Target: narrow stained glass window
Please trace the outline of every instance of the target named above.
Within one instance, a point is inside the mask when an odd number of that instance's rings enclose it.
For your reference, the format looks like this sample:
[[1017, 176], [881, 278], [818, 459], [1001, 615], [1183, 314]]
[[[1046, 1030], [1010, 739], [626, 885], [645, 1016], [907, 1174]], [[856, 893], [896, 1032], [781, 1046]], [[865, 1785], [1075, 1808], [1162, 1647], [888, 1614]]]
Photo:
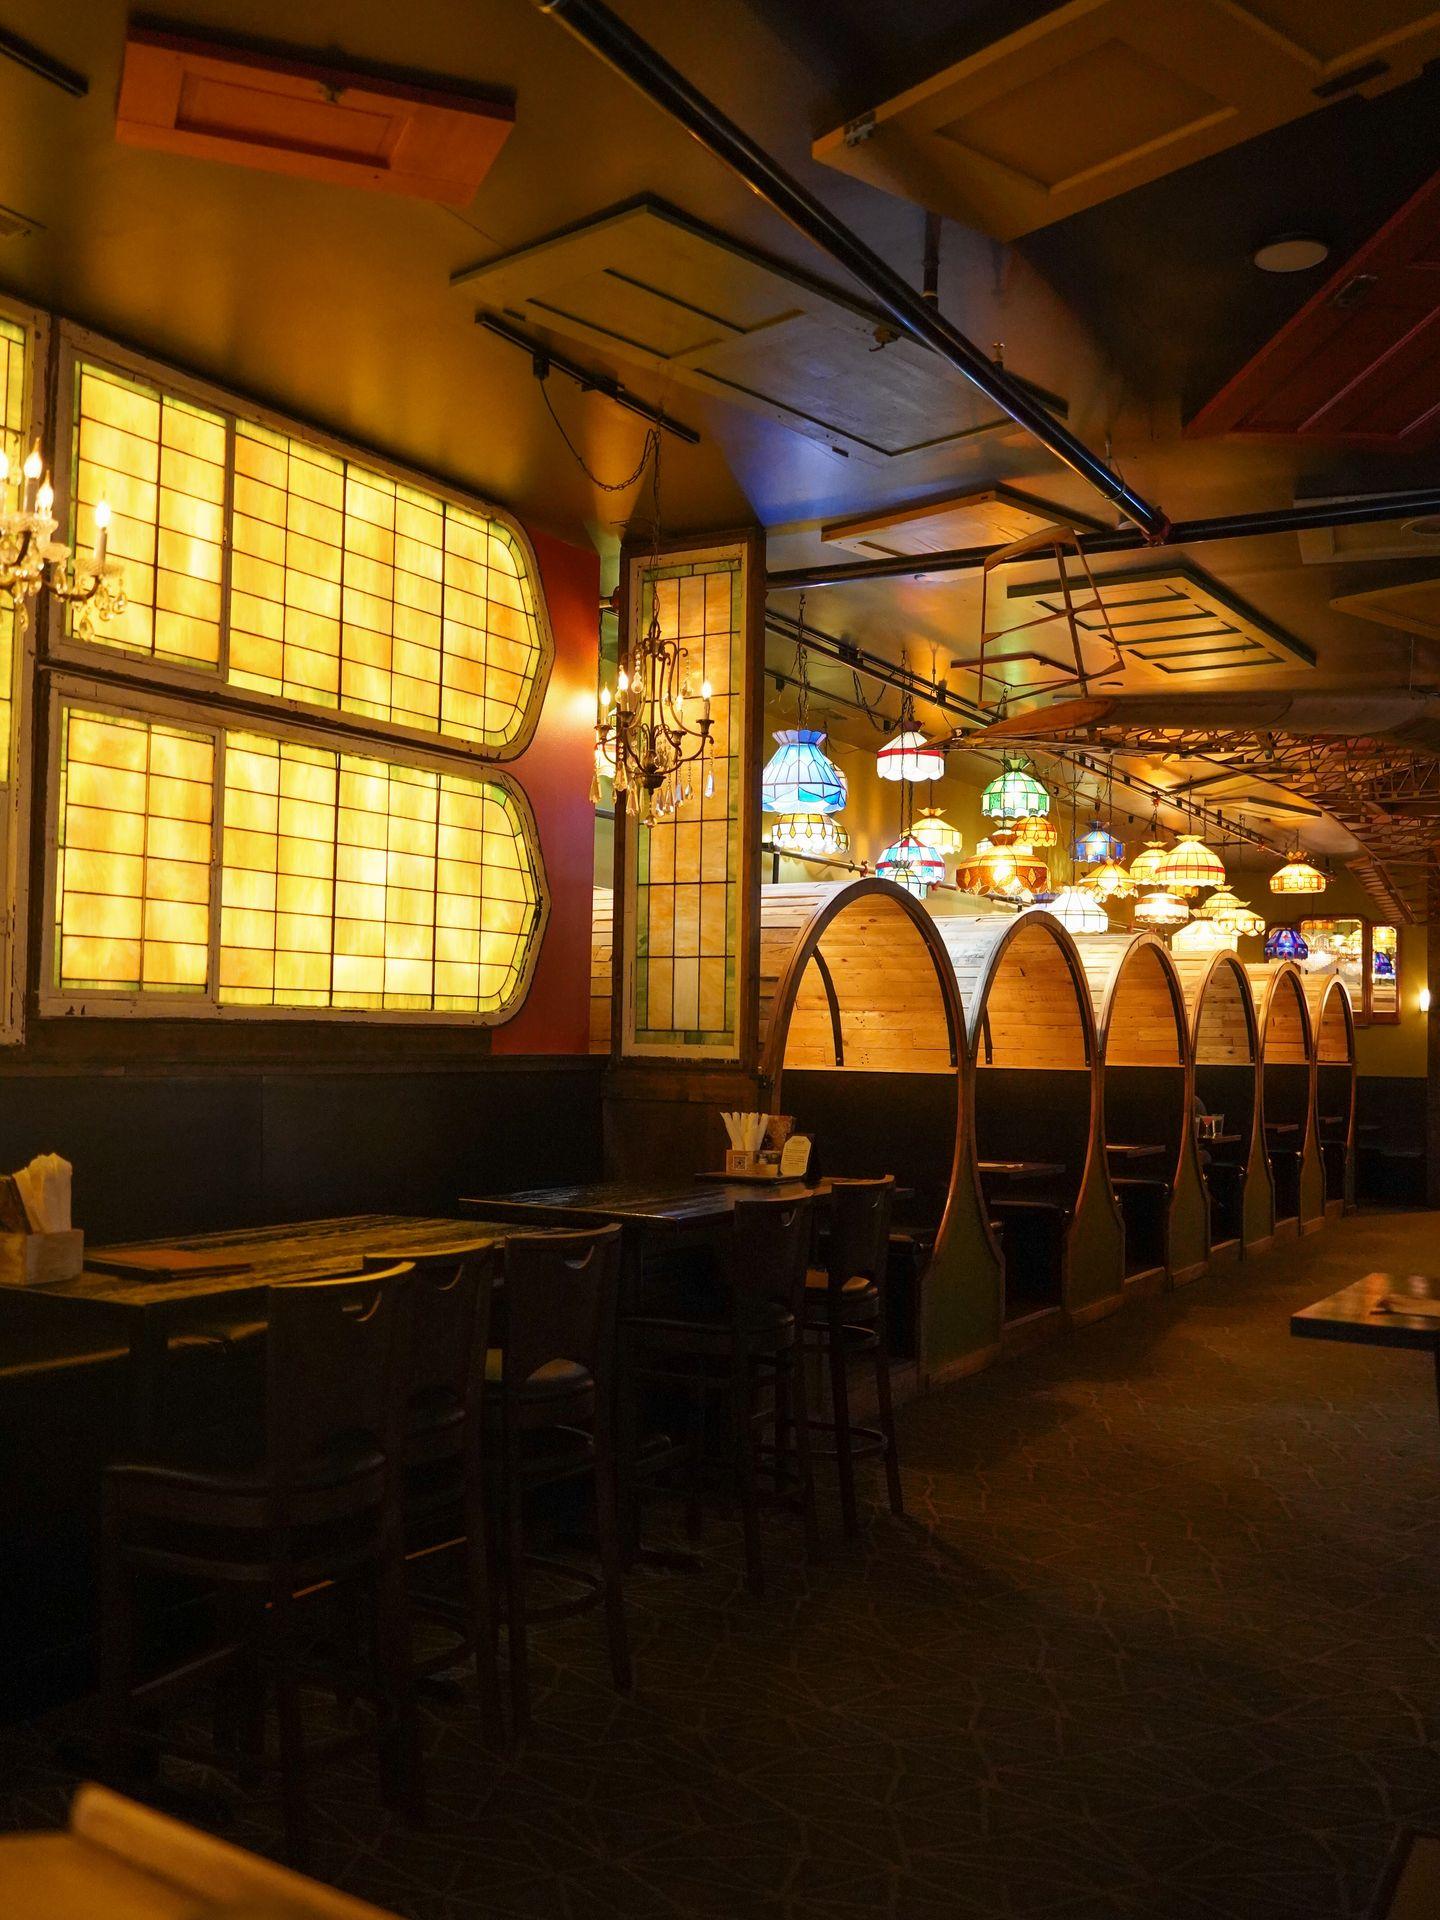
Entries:
[[81, 362], [76, 375], [73, 541], [86, 552], [94, 540], [94, 508], [102, 497], [110, 504], [109, 555], [122, 564], [126, 612], [94, 626], [94, 641], [198, 668], [217, 669], [220, 649], [227, 429], [223, 417], [108, 368]]
[[56, 983], [61, 989], [200, 996], [208, 988], [214, 737], [145, 718], [66, 705], [61, 715], [56, 907]]
[[[0, 441], [9, 459], [11, 474], [18, 473], [26, 452], [25, 439], [26, 365], [28, 336], [24, 328], [0, 318]], [[12, 753], [15, 616], [12, 596], [6, 595], [0, 602], [0, 786], [9, 782]]]

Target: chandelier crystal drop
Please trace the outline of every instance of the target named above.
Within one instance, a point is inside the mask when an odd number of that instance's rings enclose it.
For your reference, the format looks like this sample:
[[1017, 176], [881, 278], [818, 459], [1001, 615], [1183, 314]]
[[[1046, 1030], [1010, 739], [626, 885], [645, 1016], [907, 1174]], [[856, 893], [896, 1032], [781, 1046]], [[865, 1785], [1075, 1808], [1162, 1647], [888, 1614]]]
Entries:
[[19, 478], [12, 480], [8, 454], [0, 449], [0, 589], [9, 594], [22, 616], [44, 585], [62, 602], [80, 609], [74, 626], [77, 637], [87, 640], [94, 637], [93, 621], [119, 617], [126, 609], [122, 566], [109, 558], [108, 547], [111, 514], [107, 500], [98, 501], [94, 510], [95, 537], [88, 555], [75, 554], [65, 542], [55, 540], [54, 491], [37, 443], [25, 459]]

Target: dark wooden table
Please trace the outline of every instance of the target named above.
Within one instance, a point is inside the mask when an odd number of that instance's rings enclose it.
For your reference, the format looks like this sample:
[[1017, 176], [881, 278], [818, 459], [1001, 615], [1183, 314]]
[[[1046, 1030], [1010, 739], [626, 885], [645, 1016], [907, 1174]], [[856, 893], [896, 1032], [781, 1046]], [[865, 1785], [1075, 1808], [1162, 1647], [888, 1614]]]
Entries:
[[1059, 1177], [1067, 1171], [1064, 1163], [1025, 1160], [1019, 1159], [1007, 1160], [977, 1160], [977, 1168], [981, 1175], [1018, 1179]]
[[1298, 1134], [1301, 1130], [1299, 1123], [1289, 1123], [1265, 1122], [1265, 1130], [1267, 1134]]
[[502, 1244], [512, 1228], [476, 1220], [369, 1214], [93, 1249], [81, 1274], [69, 1280], [31, 1288], [0, 1287], [0, 1334], [10, 1327], [80, 1356], [115, 1351], [128, 1357], [132, 1436], [138, 1446], [147, 1447], [154, 1441], [160, 1377], [167, 1354], [175, 1341], [237, 1346], [264, 1334], [267, 1290], [271, 1285], [360, 1271], [369, 1252], [403, 1255], [442, 1251], [458, 1245]]
[[1130, 1159], [1149, 1158], [1164, 1155], [1167, 1150], [1163, 1144], [1129, 1143], [1116, 1143], [1106, 1142], [1106, 1154], [1119, 1158]]
[[490, 1221], [535, 1227], [591, 1227], [612, 1224], [657, 1231], [711, 1231], [728, 1221], [736, 1205], [762, 1195], [767, 1198], [826, 1200], [831, 1190], [827, 1180], [810, 1185], [800, 1181], [777, 1181], [764, 1183], [693, 1183], [686, 1185], [612, 1182], [528, 1189], [495, 1196], [462, 1197], [459, 1205]]
[[1389, 1310], [1379, 1304], [1388, 1297], [1415, 1297], [1440, 1300], [1440, 1283], [1425, 1276], [1404, 1276], [1375, 1272], [1291, 1316], [1291, 1333], [1299, 1337], [1430, 1353], [1436, 1373], [1437, 1405], [1440, 1409], [1440, 1318]]

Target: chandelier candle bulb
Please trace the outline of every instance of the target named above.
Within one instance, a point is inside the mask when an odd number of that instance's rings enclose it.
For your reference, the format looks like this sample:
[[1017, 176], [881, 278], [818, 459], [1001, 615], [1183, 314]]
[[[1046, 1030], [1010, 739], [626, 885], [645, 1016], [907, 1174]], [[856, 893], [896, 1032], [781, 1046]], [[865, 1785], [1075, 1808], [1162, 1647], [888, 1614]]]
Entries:
[[[97, 570], [105, 566], [108, 550], [108, 535], [111, 513], [108, 501], [103, 498], [96, 505], [94, 520], [95, 524], [95, 534], [92, 553], [93, 564]], [[608, 691], [602, 697], [602, 704], [608, 704]]]
[[27, 513], [33, 513], [36, 508], [36, 500], [42, 469], [42, 461], [38, 446], [33, 449], [24, 462], [23, 471], [25, 483], [23, 509]]

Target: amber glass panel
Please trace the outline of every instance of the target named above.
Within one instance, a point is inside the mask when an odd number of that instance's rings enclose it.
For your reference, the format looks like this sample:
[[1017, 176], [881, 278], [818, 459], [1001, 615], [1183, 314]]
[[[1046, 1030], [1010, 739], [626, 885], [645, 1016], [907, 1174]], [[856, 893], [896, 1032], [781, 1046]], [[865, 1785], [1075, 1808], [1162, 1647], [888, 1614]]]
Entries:
[[[0, 318], [0, 442], [9, 458], [11, 475], [18, 474], [25, 455], [25, 419], [27, 335], [23, 328]], [[15, 618], [13, 600], [7, 595], [0, 599], [0, 785], [8, 784], [12, 754]]]
[[100, 644], [134, 650], [161, 659], [214, 670], [219, 663], [225, 496], [226, 426], [223, 417], [106, 367], [81, 362], [76, 373], [73, 540], [86, 551], [94, 540], [94, 508], [102, 497], [110, 504], [109, 557], [123, 563], [126, 612], [94, 625], [93, 639]]
[[232, 732], [226, 744], [220, 972], [220, 999], [230, 1004], [495, 1013], [515, 1000], [540, 922], [539, 881], [521, 819], [504, 785]]
[[57, 871], [56, 876], [56, 984], [63, 990], [199, 995], [207, 990], [214, 763], [214, 738], [150, 719], [65, 705], [61, 714]]
[[505, 526], [290, 437], [242, 422], [236, 427], [230, 658], [231, 683], [494, 747], [517, 735], [541, 662], [534, 589], [521, 553]]

